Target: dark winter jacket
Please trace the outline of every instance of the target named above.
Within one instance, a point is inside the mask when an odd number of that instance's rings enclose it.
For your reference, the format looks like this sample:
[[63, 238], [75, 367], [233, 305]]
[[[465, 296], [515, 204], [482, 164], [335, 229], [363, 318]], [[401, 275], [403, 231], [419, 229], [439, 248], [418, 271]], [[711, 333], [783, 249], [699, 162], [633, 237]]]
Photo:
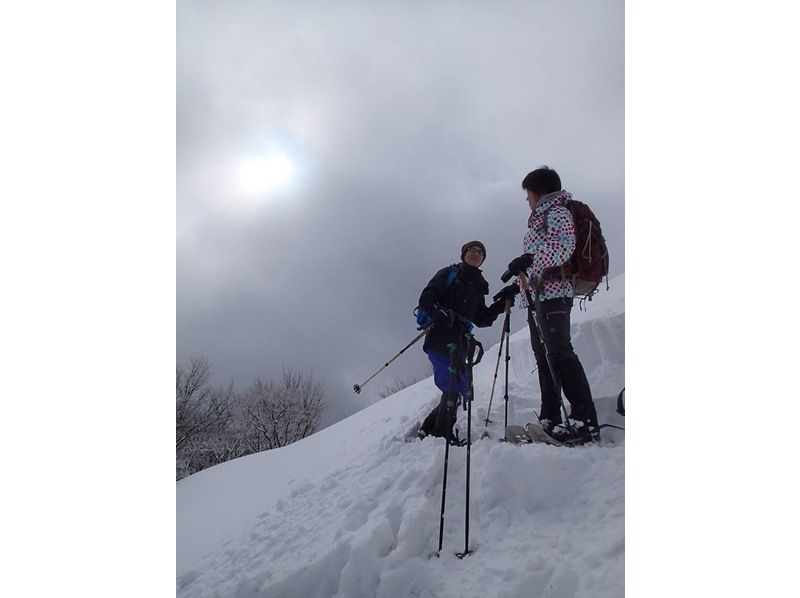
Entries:
[[[489, 285], [483, 277], [480, 269], [462, 262], [442, 269], [437, 272], [422, 292], [419, 301], [419, 308], [432, 316], [438, 307], [453, 309], [455, 313], [479, 327], [489, 327], [504, 309], [504, 302], [496, 302], [487, 308], [484, 297], [489, 293]], [[423, 347], [426, 352], [432, 350], [445, 355], [449, 353], [447, 347], [448, 343], [457, 343], [465, 353], [463, 338], [466, 329], [463, 323], [457, 321], [453, 327], [435, 325], [427, 335]]]

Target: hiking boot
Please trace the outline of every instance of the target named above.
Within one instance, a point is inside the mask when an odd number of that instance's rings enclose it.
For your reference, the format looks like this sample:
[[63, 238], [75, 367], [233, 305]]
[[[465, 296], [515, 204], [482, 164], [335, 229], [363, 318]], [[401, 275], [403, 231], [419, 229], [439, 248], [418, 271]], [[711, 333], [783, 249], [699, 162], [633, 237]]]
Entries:
[[587, 422], [570, 418], [569, 421], [569, 427], [564, 423], [556, 425], [549, 433], [551, 437], [565, 444], [584, 444], [599, 441], [600, 437], [599, 429], [595, 426], [591, 425]]
[[538, 422], [546, 433], [551, 434], [555, 425], [553, 421], [547, 418], [543, 418], [538, 420]]
[[466, 439], [460, 439], [459, 432], [458, 428], [454, 428], [453, 433], [450, 435], [449, 442], [452, 446], [465, 446], [467, 442]]

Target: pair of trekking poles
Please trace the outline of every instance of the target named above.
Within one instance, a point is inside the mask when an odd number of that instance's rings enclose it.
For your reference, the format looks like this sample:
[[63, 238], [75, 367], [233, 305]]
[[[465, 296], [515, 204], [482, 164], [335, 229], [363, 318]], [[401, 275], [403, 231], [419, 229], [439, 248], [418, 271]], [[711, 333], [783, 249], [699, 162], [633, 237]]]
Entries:
[[[484, 353], [482, 344], [476, 340], [470, 332], [466, 330], [465, 335], [467, 346], [468, 396], [465, 401], [467, 413], [467, 431], [466, 446], [467, 450], [466, 471], [465, 541], [464, 551], [456, 554], [457, 558], [463, 558], [473, 552], [469, 548], [469, 521], [471, 446], [471, 421], [472, 401], [474, 397], [473, 378], [473, 367], [481, 361]], [[438, 556], [442, 549], [443, 541], [444, 524], [449, 457], [450, 437], [445, 439], [445, 448], [440, 518], [438, 551], [428, 557]], [[448, 399], [452, 394], [456, 377], [460, 369], [459, 358], [461, 354], [459, 350], [459, 344], [451, 343], [447, 345], [450, 356], [448, 387]], [[354, 385], [354, 390], [358, 395], [364, 386], [373, 378], [430, 331], [434, 324], [424, 329], [402, 349], [366, 380], [361, 384]], [[451, 400], [444, 401], [445, 409], [444, 420], [449, 424], [451, 420]], [[458, 316], [459, 325], [465, 328], [466, 320], [462, 317]], [[506, 327], [508, 324], [508, 317], [509, 305], [507, 309]], [[475, 354], [475, 348], [479, 350], [476, 358]], [[458, 409], [455, 403], [452, 408]]]
[[[466, 462], [465, 519], [465, 547], [463, 552], [457, 552], [456, 556], [461, 559], [473, 553], [469, 548], [470, 476], [471, 468], [471, 420], [472, 402], [474, 398], [473, 367], [481, 361], [484, 353], [482, 344], [475, 340], [471, 332], [467, 331], [464, 335], [466, 339], [468, 384], [468, 395], [465, 399], [467, 415]], [[438, 557], [442, 549], [445, 518], [445, 511], [450, 438], [446, 438], [443, 471], [438, 550], [430, 554], [428, 558]], [[450, 355], [448, 390], [448, 398], [452, 396], [455, 381], [461, 366], [461, 358], [460, 347], [455, 342], [447, 345]], [[451, 401], [447, 400], [445, 404], [445, 420], [449, 429], [451, 426]], [[475, 348], [479, 350], [475, 358]], [[453, 407], [457, 408], [454, 403]]]
[[[510, 331], [510, 312], [511, 304], [510, 300], [506, 300], [504, 313], [505, 315], [496, 364], [488, 408], [484, 422], [484, 428], [488, 427], [488, 423], [493, 423], [490, 416], [500, 362], [504, 343], [506, 351], [505, 356], [505, 383], [504, 402], [505, 406], [504, 415], [504, 430], [508, 425], [508, 371], [510, 359], [509, 348], [510, 343], [509, 339]], [[485, 430], [484, 435], [487, 434]]]

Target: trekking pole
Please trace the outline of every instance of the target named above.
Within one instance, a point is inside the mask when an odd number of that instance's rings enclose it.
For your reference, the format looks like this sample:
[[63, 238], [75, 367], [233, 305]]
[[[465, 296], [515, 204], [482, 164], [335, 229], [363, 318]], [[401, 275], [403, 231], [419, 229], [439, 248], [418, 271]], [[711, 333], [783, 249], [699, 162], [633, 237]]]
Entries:
[[499, 365], [505, 339], [506, 339], [506, 330], [508, 325], [508, 321], [510, 313], [510, 305], [508, 301], [506, 301], [505, 314], [505, 318], [502, 333], [501, 331], [501, 336], [496, 365], [490, 397], [489, 405], [487, 411], [485, 422], [485, 426], [486, 428], [491, 421], [489, 418], [490, 415], [497, 376], [499, 369]]
[[[469, 392], [467, 414], [467, 440], [466, 471], [465, 532], [465, 550], [461, 553], [456, 553], [457, 558], [462, 559], [472, 553], [469, 549], [469, 518], [470, 496], [470, 478], [471, 438], [471, 408], [474, 397], [473, 374], [473, 366], [481, 361], [484, 351], [480, 342], [475, 341], [473, 335], [469, 332], [466, 333], [467, 343], [467, 361], [469, 384]], [[477, 346], [479, 351], [477, 359], [473, 361], [473, 352], [474, 346]]]
[[430, 555], [429, 558], [435, 556], [438, 558], [442, 548], [443, 540], [444, 521], [446, 497], [446, 488], [448, 465], [450, 438], [449, 428], [451, 428], [450, 421], [450, 400], [456, 376], [457, 352], [457, 346], [454, 342], [447, 345], [450, 355], [450, 359], [448, 389], [448, 396], [445, 402], [445, 419], [447, 426], [447, 433], [445, 437], [445, 451], [440, 516], [439, 537], [438, 550]]
[[[562, 391], [560, 379], [556, 372], [548, 347], [540, 320], [544, 319], [536, 287], [534, 291], [535, 298], [532, 298], [526, 272], [521, 272], [519, 276], [521, 281], [521, 286], [526, 297], [528, 307], [529, 323], [533, 323], [545, 351], [546, 359], [551, 376], [559, 401], [565, 425], [570, 432], [573, 432], [562, 396]], [[533, 344], [533, 337], [531, 341]]]
[[508, 391], [508, 382], [509, 378], [508, 374], [510, 357], [509, 355], [510, 339], [510, 301], [507, 300], [506, 305], [506, 318], [505, 322], [506, 342], [505, 371], [505, 383], [504, 400], [505, 408], [504, 431], [508, 426], [508, 404], [509, 400]]
[[388, 361], [377, 371], [365, 381], [361, 384], [355, 384], [353, 388], [356, 394], [360, 393], [363, 386], [365, 385], [380, 372], [387, 367], [406, 350], [413, 345], [429, 331], [432, 326], [429, 326], [424, 329], [409, 343], [398, 353]]

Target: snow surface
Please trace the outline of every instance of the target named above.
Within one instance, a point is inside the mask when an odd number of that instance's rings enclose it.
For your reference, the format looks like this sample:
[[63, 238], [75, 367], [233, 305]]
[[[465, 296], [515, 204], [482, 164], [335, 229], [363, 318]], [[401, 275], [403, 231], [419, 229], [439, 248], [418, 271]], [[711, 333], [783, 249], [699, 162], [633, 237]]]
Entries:
[[[517, 446], [499, 442], [503, 428], [504, 361], [500, 360], [489, 427], [483, 426], [498, 357], [498, 345], [489, 349], [476, 369], [472, 427], [470, 509], [470, 556], [462, 560], [453, 555], [465, 548], [465, 448], [450, 448], [443, 549], [439, 558], [428, 558], [438, 547], [444, 448], [442, 439], [404, 441], [439, 399], [431, 377], [405, 389], [295, 444], [231, 461], [181, 480], [177, 486], [177, 584], [179, 597], [460, 597], [468, 596], [621, 598], [624, 594], [624, 432], [605, 428], [603, 445], [571, 448], [537, 445]], [[624, 385], [624, 275], [620, 275], [583, 310], [573, 309], [573, 342], [591, 382], [601, 422], [624, 426], [624, 419], [614, 412], [616, 395]], [[510, 350], [508, 423], [532, 422], [540, 399], [524, 311], [513, 311]], [[460, 410], [458, 426], [465, 436], [466, 412]]]

